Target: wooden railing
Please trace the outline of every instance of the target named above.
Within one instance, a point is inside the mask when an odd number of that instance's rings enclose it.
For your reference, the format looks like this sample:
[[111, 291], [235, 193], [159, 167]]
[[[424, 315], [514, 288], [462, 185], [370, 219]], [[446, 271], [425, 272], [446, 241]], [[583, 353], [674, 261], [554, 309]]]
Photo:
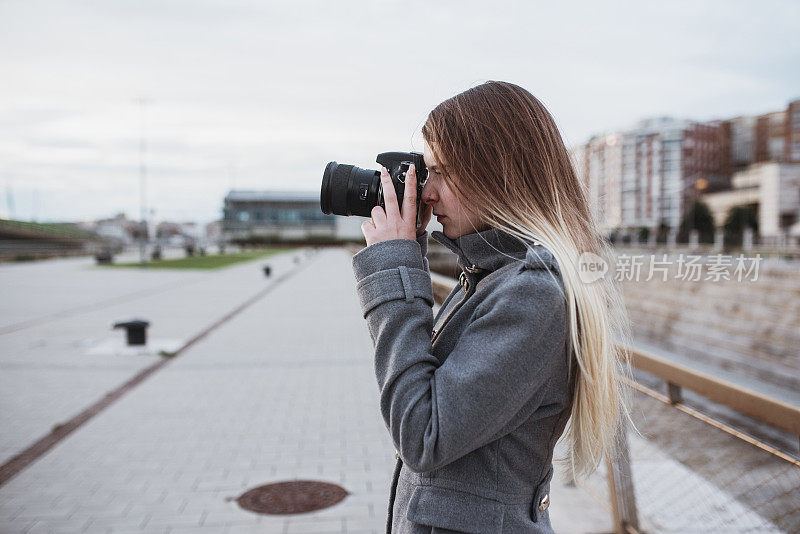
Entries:
[[682, 389], [687, 388], [709, 399], [755, 418], [763, 422], [790, 432], [800, 438], [800, 407], [789, 404], [722, 379], [665, 359], [640, 349], [629, 348], [632, 366], [660, 378], [666, 382], [668, 400], [673, 405], [682, 404]]

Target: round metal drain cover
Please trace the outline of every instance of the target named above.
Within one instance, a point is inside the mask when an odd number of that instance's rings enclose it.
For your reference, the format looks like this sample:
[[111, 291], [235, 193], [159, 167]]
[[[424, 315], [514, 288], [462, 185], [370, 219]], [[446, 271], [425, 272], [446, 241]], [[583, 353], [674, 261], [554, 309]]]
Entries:
[[346, 490], [338, 485], [324, 482], [305, 480], [296, 480], [294, 481], [280, 482], [256, 487], [247, 491], [237, 498], [237, 502], [241, 508], [263, 514], [292, 514], [308, 512], [329, 507], [343, 500], [349, 494]]

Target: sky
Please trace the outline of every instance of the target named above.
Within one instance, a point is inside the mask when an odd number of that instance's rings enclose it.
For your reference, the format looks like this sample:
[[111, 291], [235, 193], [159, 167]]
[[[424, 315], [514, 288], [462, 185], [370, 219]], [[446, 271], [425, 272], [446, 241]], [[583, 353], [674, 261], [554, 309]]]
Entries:
[[429, 111], [443, 100], [487, 80], [507, 80], [530, 90], [551, 112], [568, 147], [586, 142], [593, 135], [625, 128], [646, 117], [669, 115], [698, 121], [778, 111], [800, 95], [800, 3], [794, 1], [546, 2], [397, 1], [257, 2], [234, 0], [84, 1], [0, 0], [0, 217], [45, 221], [75, 221], [109, 217], [121, 211], [136, 219], [140, 213], [140, 139], [145, 138], [146, 208], [152, 219], [206, 222], [220, 218], [224, 195], [231, 189], [319, 190], [325, 165], [331, 160], [376, 169], [375, 155], [390, 150], [423, 150], [420, 130]]

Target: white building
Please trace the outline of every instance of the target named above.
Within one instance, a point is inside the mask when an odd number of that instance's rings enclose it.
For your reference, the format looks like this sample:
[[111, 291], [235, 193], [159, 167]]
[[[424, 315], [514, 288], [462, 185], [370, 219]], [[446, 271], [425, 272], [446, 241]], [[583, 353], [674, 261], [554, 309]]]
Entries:
[[734, 173], [732, 179], [733, 189], [704, 195], [703, 199], [710, 207], [716, 226], [722, 226], [732, 208], [738, 206], [758, 206], [758, 214], [759, 234], [763, 243], [772, 244], [783, 244], [791, 233], [791, 228], [800, 221], [800, 164], [791, 163], [765, 162], [751, 165], [747, 169]]

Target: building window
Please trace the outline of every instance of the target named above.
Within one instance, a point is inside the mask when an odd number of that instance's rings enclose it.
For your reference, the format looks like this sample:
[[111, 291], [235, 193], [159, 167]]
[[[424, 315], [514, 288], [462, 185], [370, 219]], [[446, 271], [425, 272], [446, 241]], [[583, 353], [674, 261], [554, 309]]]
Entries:
[[279, 221], [285, 223], [296, 223], [301, 220], [301, 216], [298, 210], [290, 209], [279, 212]]
[[244, 222], [245, 222], [249, 221], [250, 217], [250, 215], [248, 211], [243, 211], [239, 212], [238, 217], [239, 221]]

